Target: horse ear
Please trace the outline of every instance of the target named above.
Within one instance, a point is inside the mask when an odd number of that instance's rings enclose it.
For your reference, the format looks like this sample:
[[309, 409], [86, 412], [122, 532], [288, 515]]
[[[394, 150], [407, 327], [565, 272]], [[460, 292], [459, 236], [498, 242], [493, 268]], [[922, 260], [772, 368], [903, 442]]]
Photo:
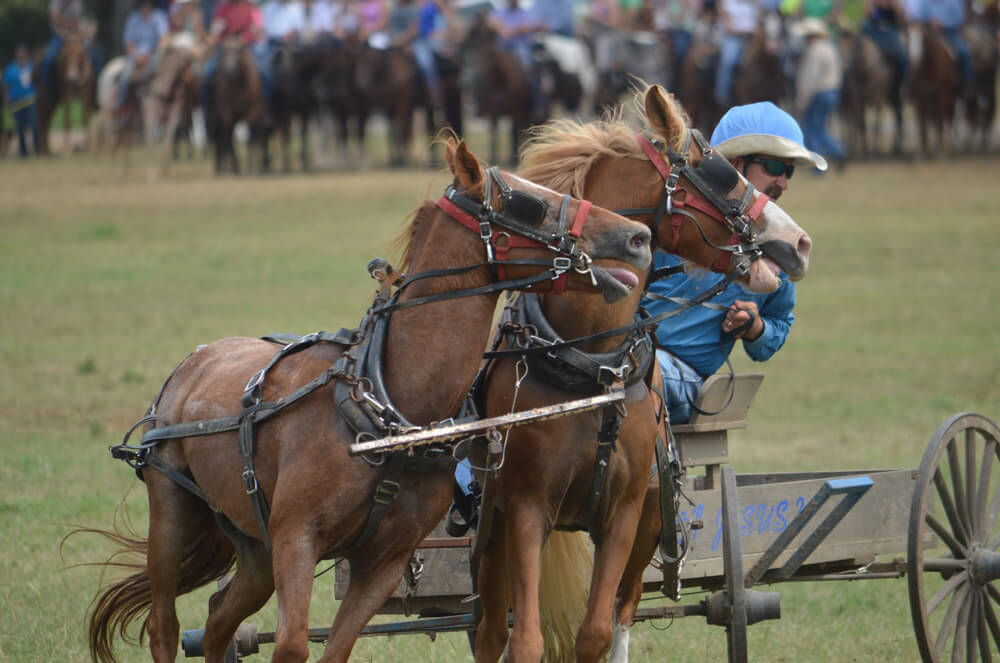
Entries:
[[687, 122], [673, 95], [668, 95], [660, 85], [652, 85], [647, 89], [644, 102], [647, 121], [651, 130], [656, 134], [664, 138], [671, 147], [677, 150], [683, 141], [684, 132], [687, 128]]
[[450, 149], [451, 142], [449, 142], [449, 149], [445, 149], [450, 168], [455, 176], [459, 189], [471, 194], [481, 193], [484, 176], [479, 160], [468, 148], [464, 140], [460, 140], [454, 148]]

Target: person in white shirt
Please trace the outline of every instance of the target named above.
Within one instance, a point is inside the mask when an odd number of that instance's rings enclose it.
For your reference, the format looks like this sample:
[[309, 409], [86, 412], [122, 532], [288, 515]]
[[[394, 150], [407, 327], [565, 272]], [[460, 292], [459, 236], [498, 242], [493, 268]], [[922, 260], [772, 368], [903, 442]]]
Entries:
[[279, 0], [274, 3], [268, 3], [262, 10], [262, 20], [267, 38], [272, 46], [296, 42], [300, 39], [306, 28], [306, 19], [305, 10], [300, 0]]

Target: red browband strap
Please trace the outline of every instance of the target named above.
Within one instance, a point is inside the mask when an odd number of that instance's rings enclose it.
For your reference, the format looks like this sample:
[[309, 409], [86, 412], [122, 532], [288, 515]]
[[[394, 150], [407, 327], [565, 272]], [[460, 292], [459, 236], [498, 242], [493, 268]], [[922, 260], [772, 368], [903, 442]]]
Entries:
[[[682, 199], [674, 198], [672, 202], [673, 207], [681, 208], [688, 207], [696, 209], [706, 214], [727, 226], [730, 226], [721, 211], [693, 192], [682, 190], [686, 194]], [[636, 137], [638, 144], [662, 177], [666, 183], [671, 171], [671, 167], [652, 143], [644, 134], [638, 133]], [[764, 192], [757, 191], [757, 197], [748, 210], [746, 216], [755, 222], [770, 199]], [[679, 242], [683, 218], [679, 216], [671, 215], [672, 238], [668, 251], [674, 253]], [[731, 253], [722, 250], [710, 267], [711, 271], [722, 272], [726, 269], [731, 258]], [[727, 242], [727, 246], [739, 244], [739, 236], [734, 232]]]
[[[496, 265], [498, 277], [502, 280], [506, 280], [503, 263], [507, 261], [507, 252], [513, 248], [549, 248], [541, 242], [493, 228], [491, 239], [496, 255]], [[478, 220], [463, 210], [443, 195], [437, 202], [437, 206], [454, 219], [477, 234], [480, 234], [480, 224]], [[586, 200], [581, 200], [568, 234], [575, 239], [579, 239], [582, 233], [583, 227], [593, 204]], [[567, 272], [555, 279], [551, 290], [552, 294], [562, 294], [566, 290]]]

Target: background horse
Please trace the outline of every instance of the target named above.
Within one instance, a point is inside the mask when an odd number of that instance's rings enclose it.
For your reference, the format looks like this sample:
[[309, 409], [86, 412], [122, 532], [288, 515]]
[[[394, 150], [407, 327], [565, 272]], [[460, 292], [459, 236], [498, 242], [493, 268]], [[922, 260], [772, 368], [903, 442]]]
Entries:
[[[496, 661], [507, 642], [507, 605], [513, 607], [514, 627], [508, 646], [512, 660], [538, 660], [542, 657], [539, 581], [558, 570], [542, 566], [542, 546], [549, 537], [548, 547], [566, 546], [566, 538], [550, 533], [553, 528], [587, 529], [596, 547], [587, 608], [576, 639], [575, 660], [599, 661], [611, 642], [613, 601], [631, 550], [653, 460], [653, 446], [660, 429], [659, 405], [642, 382], [635, 384], [607, 474], [607, 488], [588, 521], [580, 518], [590, 497], [596, 460], [596, 434], [601, 427], [602, 413], [590, 412], [520, 427], [510, 432], [492, 495], [487, 482], [484, 509], [494, 506], [487, 542], [479, 565], [478, 584], [483, 610], [476, 641], [476, 661]], [[564, 121], [540, 126], [524, 148], [522, 174], [574, 195], [580, 192], [613, 207], [643, 207], [655, 211], [663, 196], [663, 176], [637, 141], [635, 129], [613, 116], [607, 122], [587, 125]], [[591, 296], [543, 297], [541, 307], [546, 319], [563, 339], [596, 333], [629, 324], [634, 318], [643, 291], [635, 287], [628, 298], [612, 306]], [[485, 390], [488, 415], [554, 404], [586, 395], [551, 385], [532, 372], [529, 363], [527, 376], [510, 359], [492, 365]], [[659, 223], [657, 241], [705, 268], [717, 261], [720, 247], [732, 238], [732, 229], [701, 210], [692, 223]], [[804, 272], [810, 246], [809, 238], [776, 206], [769, 203], [759, 221], [762, 243], [771, 240], [795, 247], [782, 255], [785, 268], [801, 277]], [[649, 133], [682, 152], [687, 145], [688, 122], [677, 104], [653, 86], [644, 94]], [[761, 261], [751, 266], [750, 287], [761, 292], [777, 289], [778, 283], [771, 270]], [[587, 352], [608, 353], [621, 349], [625, 337], [620, 335], [580, 347]], [[546, 640], [547, 660], [573, 659], [572, 646]], [[723, 192], [725, 198], [741, 198], [749, 185], [726, 161], [734, 188]], [[689, 201], [699, 193], [682, 177], [677, 199]], [[565, 601], [572, 588], [561, 586], [544, 601]], [[566, 566], [573, 558], [552, 552], [545, 557]], [[695, 147], [689, 157], [696, 165], [703, 157]], [[740, 260], [731, 259], [724, 270], [733, 270]], [[653, 215], [646, 211], [643, 219], [653, 225]], [[594, 393], [604, 390], [596, 381]]]
[[164, 145], [159, 160], [160, 166], [165, 170], [172, 158], [177, 159], [179, 152], [179, 144], [188, 134], [191, 128], [193, 111], [198, 101], [199, 86], [195, 71], [198, 55], [197, 47], [186, 33], [171, 38], [160, 55], [156, 69], [152, 74], [140, 101], [147, 144], [151, 147], [160, 144]]
[[475, 78], [476, 102], [489, 123], [490, 160], [495, 163], [499, 162], [499, 121], [505, 116], [510, 118], [510, 140], [509, 163], [516, 163], [518, 147], [532, 121], [534, 101], [531, 83], [516, 53], [500, 49], [498, 34], [488, 25], [488, 14], [480, 12], [470, 26], [463, 50], [466, 55], [466, 66]]
[[88, 127], [90, 122], [90, 113], [95, 101], [96, 77], [91, 60], [86, 47], [91, 35], [89, 30], [66, 35], [59, 53], [49, 73], [49, 80], [43, 81], [39, 79], [41, 67], [35, 67], [36, 75], [35, 85], [38, 92], [38, 104], [40, 151], [43, 155], [49, 153], [48, 134], [51, 122], [57, 109], [63, 108], [63, 142], [65, 151], [70, 151], [72, 144], [71, 128], [72, 114], [72, 100], [78, 101], [81, 109], [84, 127]]
[[274, 57], [274, 87], [271, 103], [275, 127], [281, 138], [282, 169], [286, 172], [291, 172], [290, 144], [293, 120], [299, 123], [299, 154], [302, 171], [309, 170], [308, 142], [308, 131], [309, 121], [319, 109], [319, 94], [315, 82], [323, 72], [325, 51], [319, 46], [303, 48], [284, 43], [277, 50]]
[[[350, 583], [331, 630], [322, 661], [346, 661], [362, 628], [397, 585], [413, 550], [443, 517], [450, 501], [453, 466], [450, 456], [398, 454], [387, 462], [368, 462], [347, 452], [355, 437], [335, 403], [329, 380], [282, 414], [258, 426], [255, 437], [256, 484], [271, 506], [265, 533], [258, 524], [241, 472], [246, 465], [234, 432], [166, 441], [152, 450], [158, 460], [185, 474], [204, 493], [204, 501], [158, 470], [143, 472], [150, 505], [148, 540], [107, 531], [106, 536], [146, 559], [131, 575], [102, 590], [90, 615], [90, 646], [93, 657], [102, 662], [113, 660], [112, 637], [149, 610], [143, 624], [155, 662], [173, 660], [179, 643], [175, 598], [215, 579], [236, 565], [231, 581], [211, 597], [204, 641], [207, 662], [220, 662], [238, 625], [277, 592], [279, 613], [273, 660], [304, 661], [308, 656], [309, 605], [315, 566], [321, 558], [344, 557], [350, 562]], [[399, 310], [386, 323], [382, 380], [397, 409], [418, 426], [441, 420], [456, 413], [478, 371], [482, 349], [488, 341], [498, 291], [464, 298], [451, 298]], [[258, 339], [234, 338], [203, 346], [189, 356], [170, 377], [153, 406], [160, 423], [169, 425], [202, 420], [237, 410], [247, 379], [273, 359], [277, 345]], [[440, 278], [420, 279], [398, 295], [400, 303], [431, 294], [495, 284], [493, 273], [483, 261], [483, 240], [440, 206], [428, 201], [419, 209], [405, 233], [404, 272], [410, 275], [471, 264], [475, 268]], [[649, 265], [648, 229], [607, 211], [575, 201], [571, 211], [586, 215], [577, 247], [599, 265], [628, 265], [637, 275]], [[261, 397], [269, 404], [321, 375], [337, 382], [332, 365], [348, 348], [338, 343], [319, 343], [287, 356], [270, 370]], [[462, 143], [449, 142], [446, 153], [456, 189], [476, 204], [482, 202], [488, 174]], [[562, 196], [509, 174], [501, 175], [511, 187], [545, 206], [544, 218], [531, 219], [538, 231], [569, 239], [556, 216]], [[549, 275], [553, 249], [540, 245], [510, 248], [509, 260], [535, 260], [534, 264], [506, 265], [509, 279]], [[383, 497], [389, 475], [399, 492], [374, 530], [365, 527], [375, 495]], [[591, 285], [591, 274], [569, 270], [567, 289], [603, 290], [611, 298], [621, 295], [622, 284]], [[578, 265], [587, 261], [577, 252], [557, 251]], [[411, 471], [391, 475], [400, 462]], [[495, 195], [488, 202], [502, 209], [502, 199]], [[373, 534], [354, 545], [364, 530]]]
[[992, 2], [987, 7], [983, 15], [967, 26], [964, 35], [969, 46], [973, 79], [965, 100], [966, 117], [970, 128], [970, 147], [984, 152], [988, 151], [996, 109], [996, 85], [1000, 52], [998, 48], [997, 32], [1000, 28], [1000, 8], [996, 2]]
[[752, 38], [745, 46], [742, 58], [733, 75], [733, 106], [765, 101], [777, 103], [786, 96], [785, 79], [781, 61], [781, 21], [777, 14], [768, 12], [762, 16]]
[[933, 152], [939, 156], [950, 153], [950, 132], [959, 93], [959, 76], [955, 58], [943, 37], [927, 25], [912, 27], [909, 33], [910, 56], [912, 65], [911, 90], [919, 128], [921, 151], [924, 156], [930, 155], [930, 132], [932, 125], [937, 134], [937, 149]]
[[[271, 125], [271, 121], [261, 79], [249, 50], [238, 37], [228, 37], [222, 44], [218, 66], [214, 76], [213, 87], [214, 92], [210, 110], [205, 111], [215, 149], [215, 167], [218, 174], [229, 168], [235, 174], [239, 173], [239, 161], [235, 152], [233, 138], [234, 128], [239, 121], [245, 121], [250, 131], [250, 148], [258, 147], [260, 172], [267, 172], [270, 167], [268, 147]], [[252, 153], [247, 160], [252, 163]]]
[[[867, 157], [878, 154], [882, 123], [881, 114], [892, 93], [897, 99], [900, 95], [898, 91], [890, 92], [892, 74], [889, 63], [871, 38], [857, 31], [850, 32], [845, 30], [841, 32], [840, 49], [844, 65], [843, 83], [841, 97], [841, 110], [847, 135], [846, 144], [852, 155]], [[895, 127], [894, 148], [900, 148], [902, 141], [901, 106]], [[870, 111], [875, 117], [874, 127], [869, 128], [868, 115]]]

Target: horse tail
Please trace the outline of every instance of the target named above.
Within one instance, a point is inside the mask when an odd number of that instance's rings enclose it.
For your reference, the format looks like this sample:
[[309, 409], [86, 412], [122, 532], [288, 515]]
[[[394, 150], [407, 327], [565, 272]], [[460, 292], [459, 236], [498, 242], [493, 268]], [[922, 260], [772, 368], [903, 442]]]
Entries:
[[568, 532], [554, 531], [549, 537], [542, 552], [541, 578], [539, 592], [540, 614], [545, 645], [543, 660], [552, 663], [570, 662], [575, 660], [575, 642], [576, 634], [586, 614], [593, 567], [593, 552], [588, 536], [583, 532]]
[[[96, 534], [116, 545], [118, 549], [104, 562], [92, 564], [105, 568], [115, 568], [133, 572], [126, 577], [105, 587], [95, 598], [91, 606], [88, 622], [88, 635], [91, 658], [99, 663], [117, 663], [113, 642], [118, 635], [127, 643], [141, 645], [147, 632], [152, 596], [151, 585], [147, 565], [149, 545], [148, 539], [140, 537], [128, 524], [124, 533], [117, 523], [113, 530], [78, 528], [67, 536], [83, 533]], [[234, 548], [219, 527], [205, 527], [196, 539], [188, 541], [184, 546], [183, 556], [177, 572], [177, 595], [188, 593], [213, 581], [226, 574], [235, 562]], [[129, 633], [130, 624], [142, 618], [142, 625], [137, 638]]]

